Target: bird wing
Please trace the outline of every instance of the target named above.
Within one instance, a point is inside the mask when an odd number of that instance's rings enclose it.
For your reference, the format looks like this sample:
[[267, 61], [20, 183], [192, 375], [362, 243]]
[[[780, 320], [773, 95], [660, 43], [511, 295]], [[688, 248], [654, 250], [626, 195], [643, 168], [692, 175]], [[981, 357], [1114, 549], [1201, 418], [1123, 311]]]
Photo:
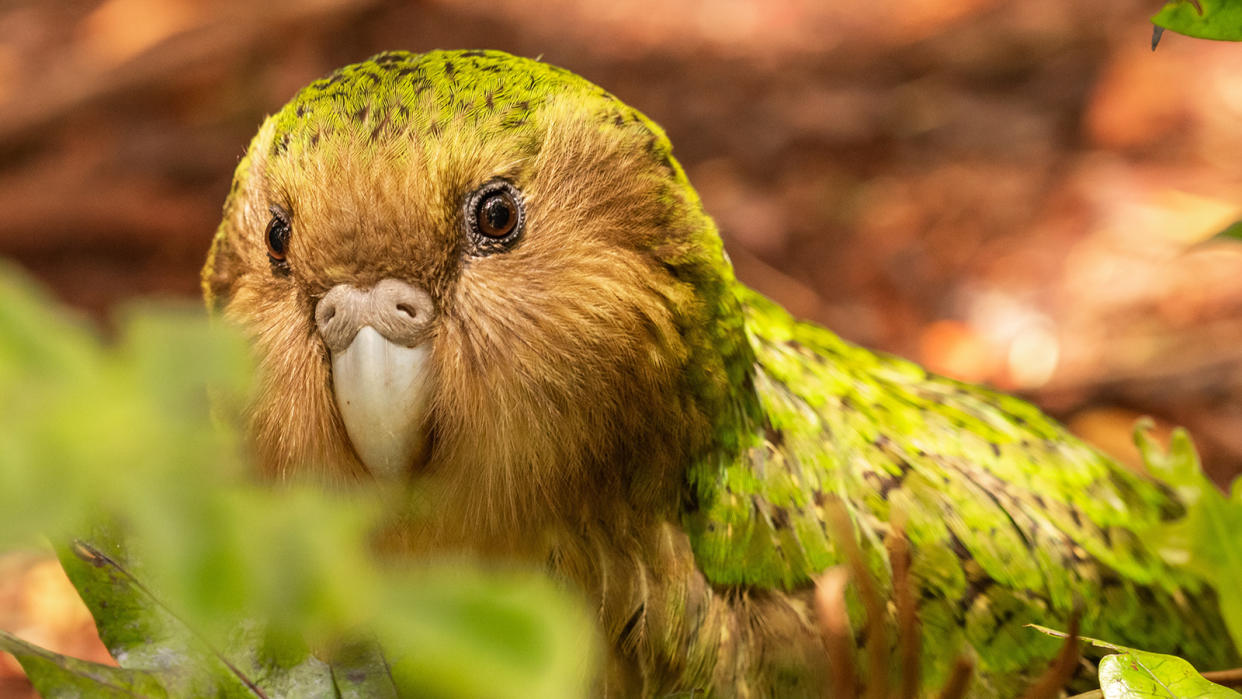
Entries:
[[1084, 631], [1121, 642], [1222, 664], [1228, 657], [1213, 599], [1197, 580], [1169, 568], [1141, 539], [1142, 533], [1183, 510], [1166, 488], [1098, 453], [1023, 400], [930, 374], [914, 363], [862, 349], [817, 326], [796, 321], [778, 305], [739, 285], [737, 290], [755, 360], [752, 379], [760, 408], [738, 454], [695, 465], [689, 475], [691, 495], [682, 513], [700, 569], [712, 584], [793, 590], [808, 584], [815, 575], [842, 560], [826, 515], [834, 500], [846, 508], [871, 570], [882, 585], [888, 585], [890, 571], [883, 539], [898, 512], [913, 552], [912, 569], [925, 631], [956, 652], [965, 644], [990, 651], [981, 658], [986, 670], [1003, 671], [1029, 665], [1033, 653], [1045, 658], [1050, 650], [1026, 624], [1064, 625], [1075, 606], [1082, 602]]

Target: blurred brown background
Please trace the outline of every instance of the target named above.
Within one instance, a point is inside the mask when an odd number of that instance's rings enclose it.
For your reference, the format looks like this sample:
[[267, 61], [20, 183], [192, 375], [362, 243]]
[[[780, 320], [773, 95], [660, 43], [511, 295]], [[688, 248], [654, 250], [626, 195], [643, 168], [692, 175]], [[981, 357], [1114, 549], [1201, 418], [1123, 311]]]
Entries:
[[[790, 308], [859, 342], [915, 358], [938, 371], [1024, 393], [1107, 450], [1131, 460], [1130, 428], [1141, 413], [1191, 428], [1212, 474], [1222, 482], [1242, 469], [1242, 247], [1194, 245], [1242, 215], [1242, 47], [1166, 35], [1158, 51], [1151, 53], [1149, 18], [1162, 0], [1083, 3], [1072, 0], [875, 0], [864, 4], [785, 0], [439, 1], [9, 0], [0, 4], [0, 256], [14, 258], [47, 283], [62, 300], [105, 322], [110, 308], [136, 295], [197, 295], [197, 274], [238, 158], [261, 120], [312, 78], [384, 49], [493, 47], [563, 65], [604, 86], [660, 123], [722, 230], [740, 277]], [[76, 652], [89, 623], [73, 605], [55, 606], [65, 593], [40, 558], [0, 560], [0, 627]], [[19, 686], [0, 677], [0, 695]]]

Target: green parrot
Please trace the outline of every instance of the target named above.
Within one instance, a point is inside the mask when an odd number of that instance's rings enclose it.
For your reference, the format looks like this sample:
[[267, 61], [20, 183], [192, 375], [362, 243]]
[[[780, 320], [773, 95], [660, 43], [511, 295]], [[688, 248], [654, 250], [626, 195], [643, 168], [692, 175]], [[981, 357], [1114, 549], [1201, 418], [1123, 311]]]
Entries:
[[858, 348], [820, 327], [798, 320], [736, 280], [718, 234], [660, 127], [604, 90], [567, 70], [492, 50], [380, 53], [312, 83], [263, 124], [240, 163], [201, 279], [209, 305], [241, 326], [256, 349], [261, 381], [247, 418], [256, 460], [272, 480], [313, 476], [340, 487], [369, 479], [409, 485], [418, 513], [400, 540], [411, 551], [461, 551], [543, 565], [591, 599], [611, 654], [597, 687], [611, 696], [817, 697], [833, 685], [814, 610], [814, 580], [845, 555], [828, 513], [840, 506], [881, 589], [889, 588], [892, 571], [883, 541], [896, 516], [904, 520], [923, 643], [921, 675], [928, 692], [944, 681], [955, 656], [975, 656], [972, 696], [1017, 696], [1046, 666], [1059, 644], [1024, 625], [1061, 626], [1081, 605], [1083, 633], [1149, 650], [1181, 654], [1203, 669], [1225, 665], [1233, 657], [1211, 593], [1202, 582], [1163, 563], [1140, 534], [1184, 509], [1169, 490], [1094, 451], [1024, 401], [933, 375], [911, 362]]

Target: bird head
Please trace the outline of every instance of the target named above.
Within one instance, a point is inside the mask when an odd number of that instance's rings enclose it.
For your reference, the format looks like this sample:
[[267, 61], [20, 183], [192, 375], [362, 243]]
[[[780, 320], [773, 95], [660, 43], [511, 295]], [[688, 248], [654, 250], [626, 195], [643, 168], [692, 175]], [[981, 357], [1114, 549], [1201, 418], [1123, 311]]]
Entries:
[[456, 505], [463, 522], [504, 527], [539, 514], [566, 516], [601, 502], [664, 501], [675, 498], [685, 465], [719, 442], [731, 389], [746, 373], [741, 324], [723, 245], [658, 126], [602, 89], [563, 69], [489, 50], [419, 53], [387, 52], [312, 83], [262, 125], [240, 164], [202, 277], [209, 305], [240, 325], [256, 349], [261, 379], [248, 419], [257, 456], [267, 474], [280, 478], [308, 472], [343, 478], [405, 479], [420, 476]]

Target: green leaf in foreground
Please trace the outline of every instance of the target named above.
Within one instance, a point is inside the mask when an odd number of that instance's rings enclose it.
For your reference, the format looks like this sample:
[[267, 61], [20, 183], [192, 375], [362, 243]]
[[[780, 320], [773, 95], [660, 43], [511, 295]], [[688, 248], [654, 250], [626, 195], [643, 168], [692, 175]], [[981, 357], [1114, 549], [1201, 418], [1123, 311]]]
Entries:
[[128, 559], [119, 544], [99, 534], [91, 542], [80, 540], [58, 551], [64, 568], [95, 618], [102, 642], [122, 667], [147, 672], [172, 696], [327, 696], [332, 694], [331, 673], [327, 665], [315, 658], [298, 639], [281, 639], [279, 653], [264, 652], [271, 648], [264, 630], [252, 624], [238, 624], [227, 648], [218, 647], [196, 631], [139, 579], [142, 569]]
[[1170, 0], [1151, 20], [1156, 26], [1188, 36], [1205, 39], [1231, 41], [1242, 41], [1242, 3], [1237, 0]]
[[[1098, 666], [1102, 695], [1106, 699], [1242, 699], [1242, 694], [1207, 680], [1188, 662], [1178, 657], [1133, 649], [1090, 637], [1080, 637], [1081, 641], [1116, 652], [1104, 657]], [[1066, 633], [1030, 623], [1030, 628], [1054, 637], [1065, 638]]]
[[1186, 661], [1174, 656], [1133, 650], [1122, 653], [1109, 655], [1103, 658], [1099, 666], [1100, 685], [1105, 699], [1229, 699], [1242, 698], [1242, 694], [1207, 680]]
[[[62, 657], [9, 636], [0, 637], [0, 652], [14, 653], [44, 696], [235, 697], [574, 697], [588, 693], [598, 646], [586, 605], [538, 571], [488, 568], [469, 560], [394, 559], [376, 554], [376, 536], [408, 495], [364, 487], [327, 489], [303, 482], [268, 488], [253, 482], [242, 442], [223, 419], [247, 401], [249, 367], [244, 342], [226, 328], [209, 323], [200, 308], [148, 304], [121, 315], [109, 340], [72, 321], [18, 271], [0, 261], [0, 402], [20, 409], [0, 411], [0, 549], [27, 546], [45, 536], [67, 544], [58, 551], [63, 566], [94, 617], [102, 639], [121, 668]], [[361, 653], [348, 652], [361, 639], [374, 646]]]
[[149, 673], [109, 666], [72, 658], [51, 652], [28, 643], [4, 631], [0, 631], [0, 650], [13, 654], [37, 691], [46, 699], [86, 697], [140, 699], [162, 699], [168, 696], [161, 683]]
[[341, 699], [396, 699], [399, 695], [390, 671], [387, 660], [380, 649], [373, 643], [360, 643], [347, 646], [333, 654], [333, 662], [331, 668], [334, 683]]
[[1237, 533], [1242, 531], [1242, 499], [1226, 497], [1204, 474], [1189, 434], [1180, 428], [1173, 432], [1169, 449], [1166, 453], [1149, 435], [1150, 422], [1142, 421], [1135, 429], [1135, 440], [1149, 471], [1176, 491], [1187, 507], [1185, 517], [1158, 527], [1146, 535], [1161, 555], [1172, 564], [1185, 567], [1201, 576], [1216, 591], [1222, 615], [1236, 649], [1242, 649], [1242, 560], [1242, 546], [1238, 545]]
[[589, 626], [563, 599], [563, 594], [536, 575], [483, 573], [461, 563], [421, 567], [390, 579], [392, 586], [381, 586], [378, 600], [385, 614], [367, 627], [368, 641], [346, 644], [325, 654], [331, 665], [312, 654], [300, 638], [279, 634], [256, 623], [239, 622], [227, 643], [216, 645], [175, 612], [133, 572], [144, 570], [113, 547], [79, 541], [61, 553], [74, 581], [96, 616], [102, 638], [122, 668], [100, 665], [52, 653], [5, 634], [0, 634], [0, 649], [16, 655], [40, 693], [47, 697], [285, 697], [376, 698], [404, 696], [469, 697], [585, 696], [590, 681], [594, 638]]
[[1212, 242], [1224, 240], [1235, 242], [1242, 241], [1242, 221], [1238, 221], [1231, 224], [1209, 238], [1204, 242]]

